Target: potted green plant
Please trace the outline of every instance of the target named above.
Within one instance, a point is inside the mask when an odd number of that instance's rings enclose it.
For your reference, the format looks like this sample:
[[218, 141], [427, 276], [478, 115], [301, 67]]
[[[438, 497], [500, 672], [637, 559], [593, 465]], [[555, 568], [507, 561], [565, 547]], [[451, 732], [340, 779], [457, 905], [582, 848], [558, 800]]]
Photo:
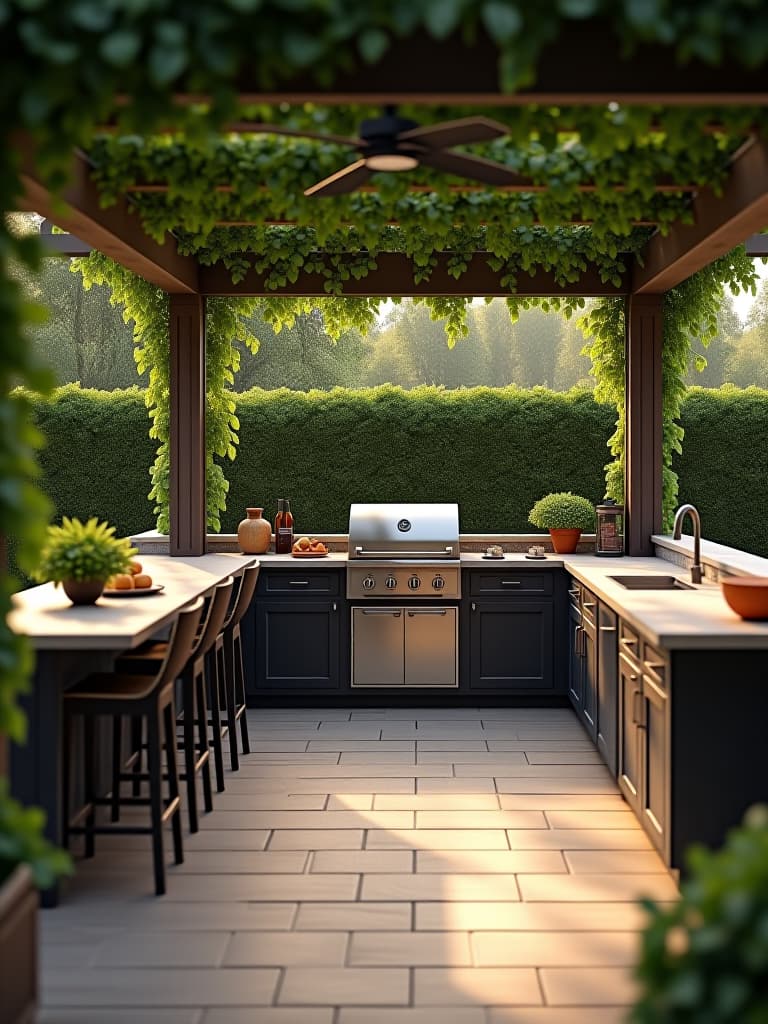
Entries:
[[565, 554], [576, 550], [582, 531], [594, 529], [595, 509], [592, 503], [587, 499], [569, 492], [549, 493], [538, 500], [529, 513], [529, 522], [536, 526], [549, 530], [555, 552]]
[[768, 1017], [768, 807], [756, 805], [746, 813], [742, 827], [731, 831], [723, 848], [715, 853], [703, 847], [692, 847], [687, 854], [689, 874], [681, 887], [681, 900], [668, 909], [646, 900], [645, 904], [651, 916], [643, 937], [639, 962], [635, 973], [641, 990], [630, 1018], [636, 1024], [762, 1024]]
[[100, 596], [109, 577], [128, 570], [132, 558], [137, 552], [126, 538], [119, 539], [114, 536], [116, 529], [92, 516], [85, 524], [78, 519], [64, 516], [61, 525], [49, 525], [45, 543], [34, 575], [40, 582], [51, 581], [57, 586], [61, 583], [72, 604], [93, 604]]
[[36, 808], [26, 809], [7, 795], [7, 781], [0, 779], [0, 991], [2, 995], [0, 1017], [9, 1024], [29, 1024], [34, 1018], [37, 995], [37, 938], [38, 888], [48, 887], [61, 875], [71, 873], [71, 860], [65, 852], [52, 846], [43, 836], [44, 813]]

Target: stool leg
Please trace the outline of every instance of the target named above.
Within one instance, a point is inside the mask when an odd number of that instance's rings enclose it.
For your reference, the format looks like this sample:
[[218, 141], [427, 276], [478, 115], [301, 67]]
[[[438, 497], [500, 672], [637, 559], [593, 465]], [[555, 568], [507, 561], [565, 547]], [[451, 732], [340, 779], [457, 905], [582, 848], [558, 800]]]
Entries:
[[236, 708], [236, 697], [233, 677], [226, 672], [223, 657], [223, 648], [216, 649], [212, 658], [213, 671], [218, 678], [219, 686], [223, 686], [227, 708], [227, 715], [230, 750], [231, 771], [239, 771]]
[[143, 739], [142, 718], [134, 715], [131, 719], [131, 752], [137, 754], [133, 767], [133, 771], [136, 777], [132, 781], [132, 796], [139, 797], [141, 793], [141, 781], [138, 776], [142, 768], [142, 745]]
[[247, 721], [244, 668], [240, 627], [239, 622], [233, 631], [233, 647], [235, 672], [234, 677], [235, 701], [238, 708], [242, 707], [240, 718], [242, 749], [244, 754], [250, 754], [250, 747]]
[[[175, 713], [172, 700], [164, 709], [165, 745], [169, 792], [169, 798], [171, 802], [178, 801], [180, 793], [176, 756], [176, 736]], [[175, 864], [183, 863], [183, 853], [180, 805], [172, 813], [171, 819]]]
[[85, 858], [92, 858], [95, 853], [95, 836], [92, 830], [95, 825], [95, 806], [93, 802], [95, 798], [95, 744], [94, 715], [84, 715], [84, 795], [86, 804], [91, 805], [85, 820]]
[[122, 716], [113, 714], [112, 759], [112, 782], [111, 805], [111, 822], [117, 822], [120, 818], [120, 776], [122, 765], [121, 741], [122, 737]]
[[185, 670], [182, 680], [183, 726], [183, 742], [187, 797], [190, 832], [195, 833], [199, 830], [198, 815], [195, 764], [195, 742], [194, 729], [196, 714], [200, 713], [196, 706], [195, 690], [193, 676], [191, 670]]
[[71, 768], [71, 731], [72, 715], [68, 712], [65, 701], [62, 718], [62, 813], [61, 818], [62, 844], [66, 850], [69, 846], [70, 808]]
[[221, 707], [222, 695], [219, 688], [217, 675], [213, 672], [207, 672], [210, 689], [210, 704], [212, 728], [212, 740], [217, 788], [217, 792], [223, 792], [225, 788], [224, 779], [223, 756], [223, 749], [221, 733]]
[[162, 827], [162, 764], [160, 740], [160, 715], [159, 710], [155, 704], [148, 712], [148, 751], [149, 787], [155, 883], [156, 895], [162, 895], [166, 892]]
[[210, 751], [208, 737], [208, 715], [204, 673], [198, 668], [194, 672], [194, 677], [197, 702], [197, 719], [199, 756], [204, 758], [201, 769], [203, 788], [204, 805], [206, 812], [210, 813], [213, 809], [212, 789], [210, 767]]

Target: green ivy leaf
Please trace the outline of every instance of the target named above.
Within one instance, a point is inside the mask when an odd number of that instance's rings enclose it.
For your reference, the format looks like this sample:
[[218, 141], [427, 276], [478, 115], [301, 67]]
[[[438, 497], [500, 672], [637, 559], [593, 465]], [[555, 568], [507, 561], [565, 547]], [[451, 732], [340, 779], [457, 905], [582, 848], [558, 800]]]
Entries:
[[104, 37], [99, 44], [99, 52], [107, 62], [118, 67], [126, 67], [134, 61], [138, 55], [141, 48], [141, 37], [138, 32], [127, 29], [121, 29]]

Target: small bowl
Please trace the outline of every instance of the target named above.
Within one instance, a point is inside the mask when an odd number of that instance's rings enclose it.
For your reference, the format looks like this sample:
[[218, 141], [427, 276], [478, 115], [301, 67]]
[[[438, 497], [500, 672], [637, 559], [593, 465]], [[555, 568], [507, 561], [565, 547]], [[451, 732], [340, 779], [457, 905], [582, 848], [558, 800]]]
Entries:
[[721, 579], [721, 584], [724, 598], [730, 607], [741, 617], [748, 620], [768, 620], [768, 577], [734, 576]]

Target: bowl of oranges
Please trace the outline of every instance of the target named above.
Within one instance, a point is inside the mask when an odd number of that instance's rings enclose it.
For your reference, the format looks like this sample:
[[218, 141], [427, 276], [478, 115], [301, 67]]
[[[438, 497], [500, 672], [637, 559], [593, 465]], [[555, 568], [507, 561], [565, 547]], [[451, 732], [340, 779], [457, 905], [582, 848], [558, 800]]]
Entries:
[[291, 553], [293, 557], [315, 558], [327, 556], [328, 550], [324, 543], [316, 538], [302, 536], [294, 542]]
[[105, 596], [126, 597], [141, 596], [159, 592], [164, 589], [163, 585], [154, 583], [151, 576], [143, 571], [143, 567], [141, 563], [135, 560], [130, 563], [129, 572], [114, 575], [107, 580], [103, 593]]

